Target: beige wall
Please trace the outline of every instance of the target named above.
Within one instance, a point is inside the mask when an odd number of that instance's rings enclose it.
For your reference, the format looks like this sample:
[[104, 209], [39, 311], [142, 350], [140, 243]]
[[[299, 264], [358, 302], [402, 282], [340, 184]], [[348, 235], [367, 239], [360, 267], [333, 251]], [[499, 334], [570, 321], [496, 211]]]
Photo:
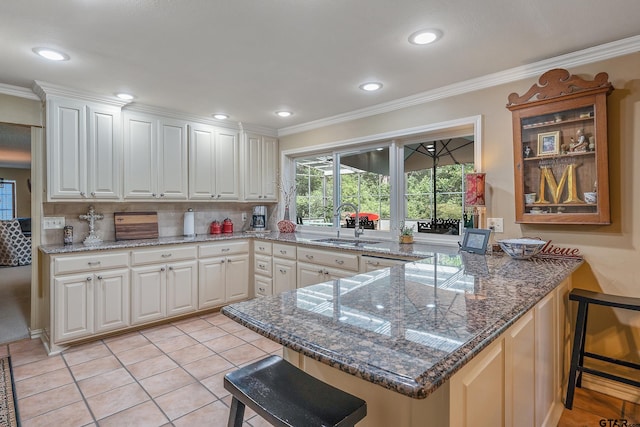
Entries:
[[0, 94], [0, 122], [38, 126], [42, 126], [43, 124], [41, 111], [42, 109], [42, 103], [38, 101], [16, 97], [4, 94]]
[[[280, 138], [281, 150], [347, 140], [354, 138], [477, 115], [483, 116], [483, 167], [489, 187], [487, 216], [504, 218], [505, 233], [497, 237], [536, 236], [566, 247], [578, 247], [587, 262], [574, 276], [574, 286], [620, 295], [640, 297], [640, 274], [636, 273], [640, 259], [640, 153], [640, 53], [584, 66], [569, 68], [570, 72], [591, 79], [599, 72], [607, 72], [615, 89], [608, 99], [608, 108], [611, 203], [612, 224], [608, 226], [550, 225], [515, 225], [513, 161], [511, 113], [505, 107], [508, 95], [513, 92], [524, 94], [538, 79], [533, 78], [375, 116]], [[640, 317], [637, 312], [605, 310], [592, 310], [593, 316], [589, 326], [591, 348], [615, 356], [640, 361]]]
[[31, 217], [31, 194], [28, 188], [27, 179], [30, 179], [31, 170], [29, 169], [5, 168], [0, 168], [0, 177], [9, 180], [16, 180], [16, 191], [17, 217]]

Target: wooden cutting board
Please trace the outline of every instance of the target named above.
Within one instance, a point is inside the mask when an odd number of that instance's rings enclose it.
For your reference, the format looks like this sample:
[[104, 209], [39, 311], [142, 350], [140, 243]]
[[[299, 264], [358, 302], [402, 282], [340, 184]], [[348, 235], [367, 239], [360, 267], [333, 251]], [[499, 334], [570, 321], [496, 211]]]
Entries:
[[158, 227], [157, 212], [114, 212], [115, 232], [115, 240], [132, 240], [158, 238]]

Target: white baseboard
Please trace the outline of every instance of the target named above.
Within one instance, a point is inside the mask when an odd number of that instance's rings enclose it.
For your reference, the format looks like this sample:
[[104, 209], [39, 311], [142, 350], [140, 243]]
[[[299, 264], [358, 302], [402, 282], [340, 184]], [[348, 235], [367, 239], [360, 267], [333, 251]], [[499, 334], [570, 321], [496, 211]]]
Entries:
[[594, 391], [634, 403], [640, 403], [640, 389], [636, 387], [615, 381], [584, 373], [582, 380], [582, 387]]

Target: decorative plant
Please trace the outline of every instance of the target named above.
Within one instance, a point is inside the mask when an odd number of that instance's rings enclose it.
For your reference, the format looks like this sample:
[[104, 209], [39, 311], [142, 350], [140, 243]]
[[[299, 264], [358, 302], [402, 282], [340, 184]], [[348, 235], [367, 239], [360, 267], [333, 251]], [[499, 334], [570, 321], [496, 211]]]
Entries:
[[413, 225], [410, 227], [406, 226], [404, 222], [402, 222], [401, 225], [400, 230], [400, 234], [404, 236], [413, 236], [414, 229], [414, 225]]

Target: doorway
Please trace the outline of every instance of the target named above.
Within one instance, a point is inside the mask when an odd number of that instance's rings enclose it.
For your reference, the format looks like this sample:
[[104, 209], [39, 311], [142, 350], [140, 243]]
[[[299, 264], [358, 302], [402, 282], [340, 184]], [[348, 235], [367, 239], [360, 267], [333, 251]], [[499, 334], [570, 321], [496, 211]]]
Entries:
[[[31, 208], [32, 204], [31, 183], [31, 149], [32, 131], [30, 126], [7, 123], [0, 123], [0, 185], [7, 191], [3, 191], [1, 197], [6, 200], [0, 202], [5, 208], [2, 220], [11, 220], [18, 219], [21, 233], [20, 240], [24, 242], [31, 239]], [[31, 315], [31, 300], [32, 266], [29, 264], [16, 266], [0, 266], [0, 344], [18, 340], [29, 337], [29, 327]]]

